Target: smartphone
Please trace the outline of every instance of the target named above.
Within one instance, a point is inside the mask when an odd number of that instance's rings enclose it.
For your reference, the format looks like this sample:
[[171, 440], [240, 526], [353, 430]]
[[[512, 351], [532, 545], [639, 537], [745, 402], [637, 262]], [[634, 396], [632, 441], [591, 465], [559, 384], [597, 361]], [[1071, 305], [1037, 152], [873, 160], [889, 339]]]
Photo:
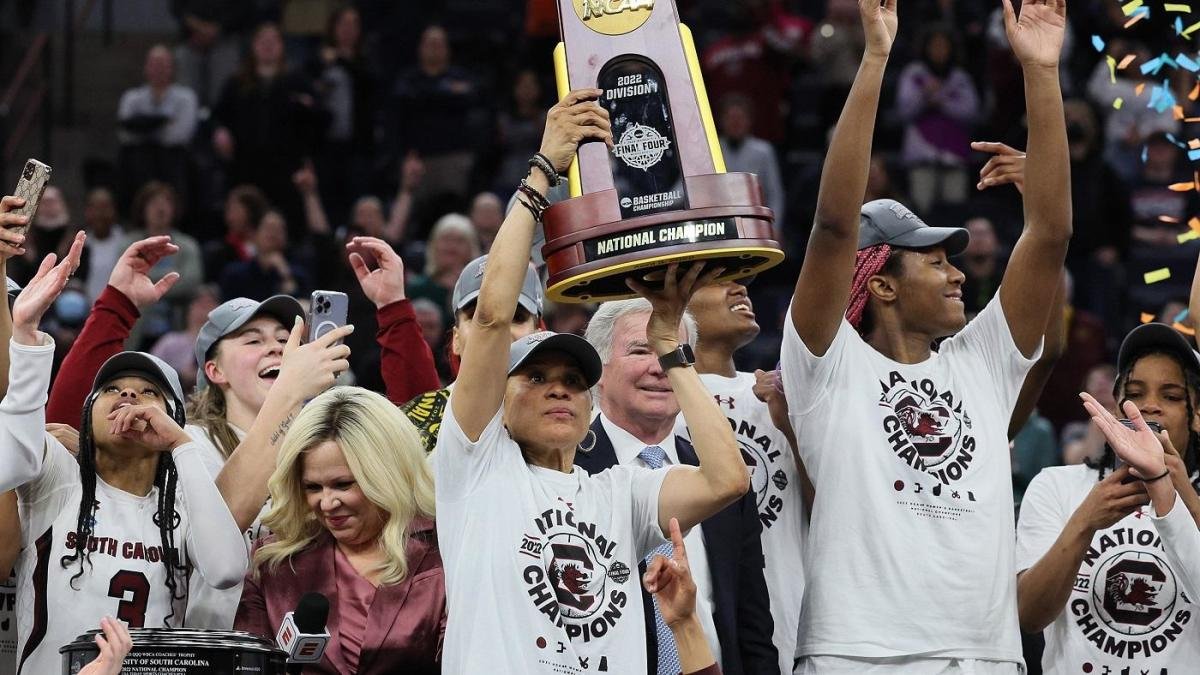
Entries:
[[25, 164], [13, 195], [25, 199], [25, 205], [15, 210], [11, 213], [28, 216], [28, 221], [24, 226], [9, 228], [17, 233], [25, 234], [31, 224], [52, 171], [51, 167], [35, 159], [30, 158]]
[[348, 297], [345, 293], [333, 291], [320, 290], [312, 292], [310, 300], [309, 335], [309, 343], [331, 331], [346, 324], [348, 319]]
[[[1163, 431], [1163, 427], [1158, 422], [1150, 420], [1144, 420], [1147, 426], [1157, 435]], [[1120, 468], [1126, 463], [1113, 451], [1114, 463], [1114, 469]], [[1133, 422], [1125, 418], [1117, 420], [1122, 424], [1131, 430], [1135, 428]], [[1131, 477], [1122, 482], [1128, 483], [1136, 481], [1138, 479]], [[1111, 446], [1106, 442], [1105, 447], [1106, 451], [1111, 451]]]

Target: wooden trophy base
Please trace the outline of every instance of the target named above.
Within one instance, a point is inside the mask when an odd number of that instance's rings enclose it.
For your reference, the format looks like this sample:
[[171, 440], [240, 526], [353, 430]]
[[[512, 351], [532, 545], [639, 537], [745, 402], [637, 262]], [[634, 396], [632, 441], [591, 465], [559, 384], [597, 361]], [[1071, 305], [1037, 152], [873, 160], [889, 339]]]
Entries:
[[772, 235], [772, 210], [762, 205], [756, 176], [743, 173], [725, 173], [685, 177], [691, 207], [622, 219], [618, 193], [612, 189], [590, 193], [552, 205], [545, 213], [546, 245], [542, 248], [548, 271], [547, 298], [559, 303], [592, 303], [636, 297], [625, 281], [631, 277], [652, 288], [661, 288], [668, 265], [706, 261], [706, 269], [725, 268], [719, 280], [734, 280], [753, 276], [782, 262], [785, 255]]

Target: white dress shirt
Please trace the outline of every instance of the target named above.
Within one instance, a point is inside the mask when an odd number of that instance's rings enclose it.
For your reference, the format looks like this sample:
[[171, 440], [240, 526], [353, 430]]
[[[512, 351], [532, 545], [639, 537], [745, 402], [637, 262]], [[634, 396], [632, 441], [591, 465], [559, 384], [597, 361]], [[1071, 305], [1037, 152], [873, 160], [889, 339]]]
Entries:
[[[717, 663], [721, 663], [721, 651], [713, 617], [713, 586], [701, 527], [692, 527], [684, 536], [690, 569], [697, 588], [697, 600], [696, 613]], [[618, 426], [601, 413], [599, 419], [612, 444], [619, 464], [646, 467], [646, 463], [638, 455], [646, 446], [657, 445], [665, 450], [664, 470], [670, 466], [680, 465], [676, 444], [676, 437], [673, 430], [662, 439], [653, 443], [645, 443]]]

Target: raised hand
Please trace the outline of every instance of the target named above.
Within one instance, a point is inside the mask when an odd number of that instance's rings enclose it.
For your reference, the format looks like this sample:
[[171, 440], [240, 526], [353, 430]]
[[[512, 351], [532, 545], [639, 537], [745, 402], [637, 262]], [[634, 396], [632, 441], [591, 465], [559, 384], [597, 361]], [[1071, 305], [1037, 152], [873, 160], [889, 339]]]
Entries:
[[770, 371], [756, 370], [754, 373], [756, 381], [751, 390], [759, 400], [767, 404], [771, 420], [778, 429], [786, 433], [791, 433], [792, 429], [791, 423], [787, 413], [787, 403], [782, 384], [780, 371], [776, 370]]
[[631, 278], [626, 280], [628, 286], [651, 303], [653, 308], [647, 327], [647, 338], [651, 347], [658, 354], [664, 354], [675, 349], [679, 342], [679, 329], [685, 309], [695, 291], [714, 282], [717, 277], [724, 272], [725, 267], [718, 267], [702, 275], [706, 264], [702, 260], [692, 265], [680, 279], [678, 263], [670, 264], [665, 272], [663, 288], [657, 291]]
[[1130, 474], [1139, 479], [1153, 479], [1165, 473], [1166, 469], [1165, 449], [1171, 442], [1165, 431], [1156, 435], [1146, 423], [1136, 405], [1129, 401], [1125, 401], [1122, 406], [1123, 412], [1132, 423], [1134, 428], [1130, 429], [1125, 426], [1091, 396], [1086, 393], [1080, 393], [1084, 405], [1093, 422], [1105, 436], [1110, 446], [1120, 459], [1130, 466]]
[[129, 405], [114, 410], [108, 414], [109, 427], [108, 431], [110, 435], [133, 441], [149, 449], [160, 452], [168, 452], [186, 443], [190, 442], [190, 438], [174, 419], [162, 408], [154, 405]]
[[99, 656], [79, 671], [79, 675], [117, 675], [121, 672], [124, 659], [132, 647], [132, 638], [123, 623], [109, 617], [104, 617], [101, 621], [101, 632], [95, 636], [95, 641], [99, 649]]
[[611, 124], [608, 112], [596, 102], [603, 93], [601, 89], [589, 88], [571, 91], [548, 111], [540, 152], [547, 157], [557, 172], [564, 175], [573, 160], [579, 144], [586, 140], [601, 140], [612, 149], [613, 145]]
[[387, 243], [377, 238], [360, 236], [354, 238], [346, 244], [351, 266], [366, 296], [379, 308], [406, 298], [405, 291], [405, 273], [403, 261]]
[[78, 456], [79, 448], [79, 432], [73, 427], [67, 424], [53, 423], [47, 423], [45, 428], [47, 433], [51, 434], [55, 438], [74, 456]]
[[977, 185], [977, 189], [981, 190], [1006, 184], [1012, 184], [1023, 194], [1024, 190], [1025, 168], [1026, 157], [1025, 153], [1002, 143], [994, 142], [976, 142], [971, 143], [971, 149], [981, 152], [992, 153], [993, 155], [980, 171], [980, 179]]
[[52, 305], [61, 293], [71, 276], [78, 267], [86, 235], [82, 231], [77, 233], [66, 257], [56, 265], [57, 257], [53, 252], [46, 256], [32, 280], [27, 284], [18, 296], [12, 309], [13, 338], [18, 344], [31, 345], [38, 345], [37, 328], [43, 315]]
[[659, 610], [666, 625], [672, 626], [693, 616], [695, 612], [697, 587], [692, 577], [679, 524], [677, 518], [670, 518], [669, 531], [672, 544], [672, 555], [669, 559], [661, 555], [656, 555], [649, 565], [642, 581], [648, 593], [653, 594], [658, 603]]
[[279, 377], [271, 390], [298, 397], [302, 400], [312, 399], [334, 385], [337, 375], [349, 368], [348, 358], [350, 354], [350, 348], [344, 344], [335, 344], [351, 334], [355, 328], [350, 324], [332, 330], [310, 343], [301, 344], [301, 337], [304, 332], [304, 322], [298, 317], [283, 351]]
[[28, 216], [12, 213], [16, 209], [25, 205], [25, 200], [15, 196], [5, 196], [0, 201], [0, 260], [6, 260], [12, 257], [25, 254], [26, 250], [24, 247], [25, 235], [10, 229], [24, 227], [29, 224]]
[[149, 276], [151, 269], [167, 256], [173, 255], [179, 251], [179, 247], [171, 242], [169, 235], [161, 235], [140, 240], [130, 245], [118, 260], [110, 276], [108, 283], [121, 293], [140, 309], [157, 303], [181, 277], [177, 272], [169, 272], [157, 282], [152, 281]]
[[868, 54], [886, 57], [890, 54], [898, 29], [897, 0], [859, 0], [859, 10], [866, 38], [866, 50]]
[[[1066, 27], [1066, 0], [1001, 0], [1003, 9], [1006, 32], [1014, 54], [1023, 67], [1040, 66], [1058, 68]], [[1018, 19], [1012, 2], [1021, 1], [1021, 11]]]
[[1140, 507], [1149, 504], [1150, 498], [1141, 481], [1126, 482], [1130, 476], [1130, 467], [1125, 465], [1116, 469], [1094, 485], [1072, 516], [1075, 521], [1089, 531], [1094, 532], [1108, 528]]

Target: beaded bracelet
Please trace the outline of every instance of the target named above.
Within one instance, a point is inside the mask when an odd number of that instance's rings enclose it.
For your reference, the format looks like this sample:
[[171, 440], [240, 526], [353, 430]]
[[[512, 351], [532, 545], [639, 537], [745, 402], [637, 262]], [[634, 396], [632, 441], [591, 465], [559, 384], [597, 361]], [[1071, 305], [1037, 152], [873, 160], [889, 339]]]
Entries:
[[537, 224], [542, 225], [542, 213], [524, 197], [519, 195], [515, 200], [530, 212]]
[[550, 161], [545, 155], [539, 152], [533, 155], [528, 162], [529, 166], [540, 170], [547, 178], [551, 186], [557, 186], [563, 181], [563, 177], [559, 174]]
[[550, 207], [550, 203], [547, 198], [530, 185], [526, 179], [522, 179], [518, 186], [518, 191], [530, 199], [533, 205], [537, 207], [542, 211]]

